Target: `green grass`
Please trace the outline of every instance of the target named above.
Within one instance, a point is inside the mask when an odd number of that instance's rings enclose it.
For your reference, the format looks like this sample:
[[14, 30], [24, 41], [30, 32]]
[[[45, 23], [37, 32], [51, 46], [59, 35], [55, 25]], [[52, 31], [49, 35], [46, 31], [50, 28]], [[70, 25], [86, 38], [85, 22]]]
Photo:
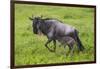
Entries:
[[[20, 4], [16, 4], [15, 7], [15, 65], [38, 64], [46, 64], [57, 63], [74, 62], [94, 61], [94, 9], [92, 8], [84, 8], [72, 7], [68, 7], [50, 6], [36, 5]], [[38, 16], [43, 15], [45, 17], [56, 18], [62, 21], [67, 24], [74, 26], [78, 31], [79, 29], [79, 35], [83, 44], [85, 48], [85, 52], [78, 53], [76, 47], [73, 57], [65, 56], [66, 52], [68, 52], [68, 48], [64, 49], [63, 47], [58, 47], [59, 42], [58, 44], [57, 42], [57, 48], [55, 53], [49, 52], [47, 48], [44, 45], [47, 40], [46, 36], [42, 36], [36, 35], [32, 32], [32, 25], [31, 27], [32, 22], [27, 18], [32, 16], [32, 13], [34, 16]], [[50, 45], [51, 49], [53, 47], [53, 43], [51, 43]]]

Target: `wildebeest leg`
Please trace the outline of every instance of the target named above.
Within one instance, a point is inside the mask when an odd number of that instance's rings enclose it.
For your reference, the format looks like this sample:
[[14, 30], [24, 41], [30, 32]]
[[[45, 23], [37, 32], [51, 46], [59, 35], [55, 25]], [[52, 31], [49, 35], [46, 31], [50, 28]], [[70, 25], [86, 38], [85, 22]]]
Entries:
[[72, 57], [73, 56], [74, 48], [72, 44], [70, 52], [70, 57]]
[[45, 47], [50, 51], [53, 52], [53, 50], [51, 50], [48, 46], [48, 45], [52, 40], [53, 39], [48, 39], [47, 43], [46, 41]]
[[54, 53], [56, 49], [56, 40], [53, 40], [54, 46]]
[[70, 45], [68, 45], [69, 49], [66, 55], [68, 55], [70, 53], [71, 49]]
[[73, 56], [73, 53], [74, 49], [73, 44], [68, 44], [69, 50], [67, 54], [67, 55], [70, 54], [68, 55]]

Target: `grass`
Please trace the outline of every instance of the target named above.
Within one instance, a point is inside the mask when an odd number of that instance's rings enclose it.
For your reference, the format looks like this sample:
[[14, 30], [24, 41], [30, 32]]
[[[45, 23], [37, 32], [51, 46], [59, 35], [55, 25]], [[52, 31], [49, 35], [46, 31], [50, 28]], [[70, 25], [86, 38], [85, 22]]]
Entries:
[[[36, 5], [20, 4], [16, 4], [15, 7], [15, 65], [38, 64], [45, 64], [58, 63], [75, 62], [93, 61], [94, 61], [94, 9], [92, 8], [86, 8], [72, 7], [68, 7], [50, 6]], [[44, 45], [47, 40], [46, 36], [42, 36], [36, 35], [32, 32], [32, 25], [31, 27], [32, 22], [27, 18], [32, 16], [32, 13], [34, 16], [38, 16], [43, 15], [46, 19], [46, 17], [55, 18], [56, 18], [62, 21], [67, 24], [74, 26], [79, 32], [79, 35], [82, 42], [85, 48], [85, 52], [77, 53], [77, 47], [75, 50], [73, 57], [70, 57], [65, 55], [68, 50], [68, 48], [64, 49], [63, 47], [58, 47], [58, 45], [55, 53], [49, 52], [47, 48]], [[53, 43], [52, 42], [50, 45], [51, 49], [53, 45]], [[59, 44], [58, 42], [57, 45]]]

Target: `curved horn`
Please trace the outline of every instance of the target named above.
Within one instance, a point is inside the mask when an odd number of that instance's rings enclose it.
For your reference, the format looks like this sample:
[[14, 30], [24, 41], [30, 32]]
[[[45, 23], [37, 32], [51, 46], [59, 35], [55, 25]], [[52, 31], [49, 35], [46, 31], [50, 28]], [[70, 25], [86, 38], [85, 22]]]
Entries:
[[31, 17], [28, 18], [31, 20], [33, 20], [33, 18]]
[[33, 14], [32, 17], [29, 17], [30, 20], [33, 20], [34, 18]]

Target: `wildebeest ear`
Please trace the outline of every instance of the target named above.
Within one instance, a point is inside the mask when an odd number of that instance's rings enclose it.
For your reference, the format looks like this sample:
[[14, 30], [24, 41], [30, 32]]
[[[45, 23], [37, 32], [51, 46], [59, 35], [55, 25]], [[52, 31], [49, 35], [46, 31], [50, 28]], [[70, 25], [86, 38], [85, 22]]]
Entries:
[[30, 20], [33, 20], [33, 18], [29, 17]]

